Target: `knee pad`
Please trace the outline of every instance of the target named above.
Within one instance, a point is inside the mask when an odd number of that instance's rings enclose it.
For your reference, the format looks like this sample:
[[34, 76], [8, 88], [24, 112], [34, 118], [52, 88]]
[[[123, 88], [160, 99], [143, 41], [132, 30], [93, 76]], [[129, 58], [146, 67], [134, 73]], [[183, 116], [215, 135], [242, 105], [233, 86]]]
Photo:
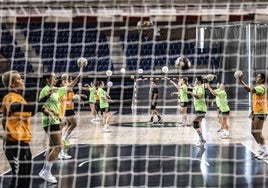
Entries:
[[200, 128], [199, 123], [198, 121], [193, 121], [193, 128], [197, 129]]

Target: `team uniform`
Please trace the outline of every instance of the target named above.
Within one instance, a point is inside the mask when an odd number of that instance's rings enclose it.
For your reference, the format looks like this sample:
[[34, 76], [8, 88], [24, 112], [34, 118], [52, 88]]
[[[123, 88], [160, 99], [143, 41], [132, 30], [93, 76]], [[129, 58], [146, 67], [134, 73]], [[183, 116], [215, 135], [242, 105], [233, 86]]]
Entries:
[[91, 121], [93, 121], [93, 122], [99, 119], [97, 119], [96, 108], [96, 94], [97, 92], [95, 87], [90, 87], [89, 90], [90, 94], [89, 92], [89, 102], [92, 113], [94, 117], [93, 118]]
[[151, 103], [151, 110], [156, 110], [158, 95], [159, 91], [158, 93], [158, 88], [152, 88], [151, 95], [151, 100], [155, 99], [154, 98], [154, 95], [156, 95], [155, 102], [153, 103]]
[[[158, 123], [162, 121], [162, 119], [158, 113], [156, 109], [158, 102], [157, 104], [158, 97], [158, 93], [159, 95], [158, 88], [156, 87], [152, 87], [150, 93], [151, 91], [151, 104], [150, 109], [152, 114], [151, 115], [150, 123], [153, 123], [154, 116], [156, 115], [158, 118]], [[156, 84], [155, 81], [154, 83]]]
[[195, 144], [198, 146], [204, 146], [202, 145], [206, 142], [204, 138], [203, 137], [201, 126], [202, 120], [202, 118], [204, 118], [206, 114], [207, 108], [205, 97], [205, 89], [203, 84], [200, 85], [198, 85], [193, 88], [193, 94], [196, 95], [200, 95], [201, 93], [201, 97], [199, 98], [194, 97], [194, 101], [195, 115], [196, 116], [194, 121], [193, 122], [193, 126], [196, 131], [197, 131], [199, 138], [199, 142]]
[[[48, 107], [50, 109], [55, 111], [56, 112], [61, 113], [61, 104], [60, 99], [65, 93], [66, 95], [66, 89], [62, 87], [56, 89], [56, 92], [52, 93], [50, 97], [48, 98], [44, 104], [44, 106]], [[60, 118], [55, 116], [53, 117], [48, 116], [43, 113], [42, 114], [42, 125], [44, 129], [47, 133], [51, 131], [59, 131], [60, 129], [60, 124], [61, 120]], [[39, 98], [40, 99], [44, 98], [49, 92], [51, 89], [51, 87], [47, 85], [42, 89], [40, 93]]]
[[[218, 89], [214, 90], [214, 91], [216, 95], [216, 104], [219, 109], [219, 115], [222, 116], [229, 116], [230, 112], [230, 108], [228, 104], [227, 95], [226, 91], [225, 90]], [[222, 132], [222, 136], [220, 137], [225, 138], [229, 137], [229, 131], [227, 129], [223, 129]]]
[[186, 84], [183, 84], [181, 87], [180, 92], [179, 90], [180, 98], [180, 106], [183, 107], [187, 107], [188, 105], [189, 100], [188, 97], [188, 93], [187, 95], [188, 88]]
[[91, 87], [89, 90], [90, 93], [89, 98], [89, 102], [95, 104], [96, 102], [96, 88], [95, 87]]
[[31, 117], [34, 114], [31, 112], [25, 112], [21, 111], [21, 107], [18, 111], [13, 112], [11, 109], [11, 106], [16, 103], [20, 104], [27, 105], [27, 103], [21, 94], [14, 92], [10, 92], [4, 96], [2, 103], [2, 109], [4, 122], [3, 126], [5, 131], [5, 138], [3, 142], [3, 148], [12, 170], [13, 175], [10, 187], [15, 187], [26, 188], [30, 187], [30, 179], [29, 175], [31, 175], [32, 165], [32, 155], [29, 144], [32, 138], [31, 129], [30, 125]]
[[97, 88], [96, 91], [95, 98], [96, 102], [95, 103], [95, 107], [97, 114], [99, 113], [100, 109], [100, 98], [98, 92], [99, 88]]
[[[55, 88], [55, 91], [51, 94], [49, 98], [46, 97], [49, 92], [50, 92], [51, 88], [50, 86], [46, 85], [41, 91], [39, 95], [39, 101], [44, 101], [42, 100], [46, 99], [44, 102], [44, 107], [49, 109], [59, 114], [60, 116], [61, 110], [61, 97], [66, 94], [67, 90], [65, 87], [63, 87]], [[60, 122], [61, 124], [61, 119], [58, 115], [48, 116], [44, 113], [42, 113], [42, 124], [43, 128], [50, 138], [51, 140], [51, 135], [55, 132], [61, 131]], [[42, 169], [39, 173], [39, 176], [46, 180], [52, 183], [56, 183], [57, 181], [55, 177], [51, 175], [51, 170], [53, 163], [46, 160]], [[62, 151], [58, 154], [58, 155], [62, 155]], [[56, 145], [51, 146], [56, 148]], [[60, 159], [64, 157], [60, 156]], [[57, 134], [59, 133], [54, 133]]]
[[198, 85], [200, 86], [195, 86], [193, 90], [193, 94], [200, 94], [202, 95], [199, 99], [195, 97], [194, 98], [194, 102], [195, 114], [200, 117], [204, 118], [207, 111], [207, 107], [205, 97], [205, 89], [203, 85]]
[[256, 90], [256, 93], [253, 93], [252, 96], [252, 107], [253, 119], [256, 118], [258, 118], [262, 120], [266, 120], [267, 116], [268, 109], [267, 108], [267, 100], [266, 87], [263, 85], [259, 85], [253, 88]]
[[[268, 111], [267, 106], [267, 95], [266, 88], [264, 84], [262, 84], [254, 87], [256, 93], [252, 93], [252, 122], [255, 122], [255, 120], [260, 119], [258, 120], [264, 121], [267, 119], [267, 115]], [[265, 143], [261, 130], [263, 129], [256, 129], [252, 130], [252, 134], [256, 136], [253, 137], [257, 137], [255, 139], [259, 145], [260, 149], [255, 157], [259, 159], [263, 159], [267, 158], [268, 154], [265, 144]]]
[[106, 97], [106, 91], [101, 88], [98, 89], [98, 94], [100, 101], [100, 109], [103, 116], [104, 111], [105, 112], [110, 112], [109, 105], [109, 103]]
[[101, 88], [98, 88], [98, 94], [100, 101], [100, 107], [101, 113], [103, 117], [103, 122], [104, 126], [103, 131], [104, 132], [108, 133], [111, 132], [108, 127], [109, 127], [110, 119], [110, 118], [112, 115], [110, 111], [108, 98], [107, 97], [107, 92]]
[[68, 91], [66, 95], [66, 105], [65, 116], [67, 117], [75, 115], [74, 106], [73, 98], [75, 94], [74, 93], [73, 91]]

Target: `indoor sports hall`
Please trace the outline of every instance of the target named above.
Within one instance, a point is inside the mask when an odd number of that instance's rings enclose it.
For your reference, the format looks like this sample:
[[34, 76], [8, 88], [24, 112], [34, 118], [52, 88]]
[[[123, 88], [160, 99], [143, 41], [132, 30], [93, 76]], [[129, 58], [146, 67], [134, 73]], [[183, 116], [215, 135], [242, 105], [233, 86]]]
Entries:
[[[268, 2], [247, 0], [239, 1], [216, 0], [212, 1], [152, 0], [70, 0], [11, 0], [0, 2], [0, 78], [1, 118], [0, 135], [0, 188], [22, 187], [41, 188], [131, 187], [268, 187], [268, 153], [266, 149], [268, 137], [267, 116], [267, 91]], [[21, 129], [29, 105], [32, 109], [29, 119], [31, 138], [27, 141], [12, 137], [13, 133], [22, 134], [26, 131]], [[6, 102], [9, 93], [19, 94], [25, 101], [17, 109], [13, 105], [22, 101]], [[13, 87], [14, 80], [12, 74], [20, 75], [23, 89]], [[31, 160], [24, 159], [23, 149], [26, 143], [31, 152]], [[60, 144], [54, 142], [53, 131], [57, 134]], [[24, 163], [29, 165], [28, 173], [21, 175], [25, 170]], [[49, 95], [41, 96], [47, 86]], [[10, 150], [16, 151], [10, 159]], [[20, 123], [11, 123], [14, 118]], [[64, 110], [58, 109], [60, 105], [64, 106]], [[5, 79], [11, 80], [6, 86]], [[5, 75], [12, 70], [11, 76]], [[56, 107], [52, 111], [52, 102]], [[21, 183], [22, 179], [28, 184]]]

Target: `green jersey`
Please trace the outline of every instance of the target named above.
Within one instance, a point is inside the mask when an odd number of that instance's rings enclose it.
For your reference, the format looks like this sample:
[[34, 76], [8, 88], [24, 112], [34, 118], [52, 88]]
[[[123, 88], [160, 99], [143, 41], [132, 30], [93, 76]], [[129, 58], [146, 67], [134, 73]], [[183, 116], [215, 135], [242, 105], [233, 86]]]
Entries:
[[106, 95], [106, 91], [101, 88], [99, 88], [98, 91], [98, 93], [100, 101], [100, 108], [108, 108], [109, 106], [109, 105]]
[[[62, 88], [55, 88], [55, 92], [51, 94], [49, 98], [48, 98], [44, 104], [44, 106], [48, 107], [50, 109], [55, 111], [56, 112], [60, 113], [60, 99], [67, 91], [65, 87], [60, 87]], [[43, 112], [42, 115], [42, 126], [45, 127], [56, 124], [60, 124], [60, 120], [58, 116], [53, 116], [55, 117], [46, 116]], [[47, 85], [41, 91], [39, 95], [39, 99], [40, 99], [44, 98], [51, 89], [51, 87]]]
[[[216, 105], [219, 109], [219, 100], [220, 98], [216, 96], [215, 101], [216, 101]], [[220, 91], [219, 87], [218, 89], [214, 90], [215, 94], [216, 93]]]
[[216, 102], [217, 106], [220, 110], [222, 112], [226, 112], [230, 111], [230, 110], [227, 99], [227, 95], [226, 91], [218, 89], [214, 90], [214, 91], [216, 94]]
[[96, 103], [96, 88], [94, 87], [92, 87], [89, 89], [90, 93], [89, 98], [89, 102]]
[[204, 85], [197, 85], [199, 86], [195, 86], [193, 90], [193, 94], [197, 94], [200, 95], [201, 93], [201, 97], [199, 98], [194, 97], [194, 107], [196, 111], [200, 111], [205, 112], [207, 111], [207, 107], [205, 97], [205, 90]]
[[186, 84], [184, 84], [181, 86], [180, 93], [180, 102], [188, 102], [188, 96], [187, 92], [188, 88]]

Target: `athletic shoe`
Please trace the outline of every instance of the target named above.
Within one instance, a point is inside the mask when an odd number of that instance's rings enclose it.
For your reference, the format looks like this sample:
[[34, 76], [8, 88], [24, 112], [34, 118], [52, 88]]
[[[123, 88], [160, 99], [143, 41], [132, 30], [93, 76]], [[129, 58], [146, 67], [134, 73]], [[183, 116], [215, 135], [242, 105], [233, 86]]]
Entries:
[[39, 176], [45, 180], [51, 183], [57, 183], [57, 179], [53, 176], [52, 175], [50, 172], [41, 171], [40, 173], [39, 171]]
[[221, 128], [218, 130], [216, 131], [219, 133], [223, 131], [223, 129]]
[[224, 139], [228, 139], [229, 137], [229, 133], [225, 131], [224, 130], [220, 136], [220, 138]]
[[206, 140], [202, 139], [204, 140], [201, 140], [195, 144], [195, 146], [202, 147], [203, 147], [206, 142]]
[[69, 140], [67, 139], [63, 139], [62, 141], [64, 146], [67, 147], [69, 147], [71, 145]]
[[103, 129], [103, 133], [110, 133], [111, 131], [111, 130], [107, 128], [109, 127], [104, 127]]
[[57, 159], [69, 159], [73, 156], [66, 154], [68, 153], [60, 152], [57, 157]]
[[98, 121], [97, 118], [94, 118], [90, 121], [93, 122]]

